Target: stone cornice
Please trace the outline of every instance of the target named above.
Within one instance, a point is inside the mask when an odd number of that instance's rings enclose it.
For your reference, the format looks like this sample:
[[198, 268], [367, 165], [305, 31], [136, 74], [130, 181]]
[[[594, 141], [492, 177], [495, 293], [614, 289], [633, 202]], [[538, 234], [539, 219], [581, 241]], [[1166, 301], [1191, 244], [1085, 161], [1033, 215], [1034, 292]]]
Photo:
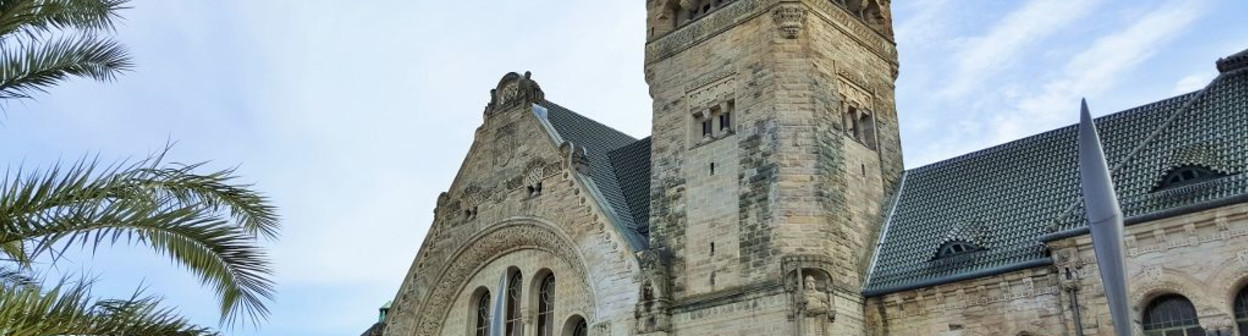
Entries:
[[828, 22], [856, 42], [891, 64], [897, 65], [897, 55], [895, 43], [891, 39], [850, 15], [847, 11], [825, 0], [782, 1], [768, 0], [736, 0], [703, 17], [647, 42], [646, 49], [645, 63], [650, 64], [663, 60], [741, 24], [762, 15], [771, 13], [773, 8], [784, 4], [804, 3], [815, 11], [809, 11], [813, 16]]

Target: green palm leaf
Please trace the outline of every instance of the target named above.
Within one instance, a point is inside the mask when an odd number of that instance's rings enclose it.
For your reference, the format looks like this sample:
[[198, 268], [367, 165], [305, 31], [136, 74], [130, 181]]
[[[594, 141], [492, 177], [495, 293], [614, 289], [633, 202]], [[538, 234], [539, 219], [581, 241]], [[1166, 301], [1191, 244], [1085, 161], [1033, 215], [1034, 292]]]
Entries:
[[37, 36], [55, 29], [76, 29], [88, 31], [113, 30], [114, 21], [120, 18], [117, 14], [130, 1], [126, 0], [0, 0], [0, 40], [9, 37], [16, 32], [28, 36]]
[[132, 66], [128, 53], [122, 45], [113, 40], [90, 35], [81, 35], [76, 37], [57, 38], [44, 42], [34, 42], [22, 49], [4, 50], [0, 53], [0, 99], [30, 98], [31, 94], [45, 92], [49, 88], [71, 77], [85, 77], [101, 81], [112, 81], [121, 73], [129, 70]]
[[90, 291], [91, 283], [86, 281], [71, 283], [63, 280], [46, 291], [38, 286], [12, 286], [0, 285], [0, 322], [0, 335], [11, 336], [88, 335], [111, 336], [115, 335], [154, 336], [176, 335], [180, 336], [219, 335], [209, 329], [191, 324], [170, 308], [160, 308], [160, 298], [143, 295], [141, 290], [134, 293], [130, 298], [121, 300], [104, 300], [93, 298]]
[[194, 172], [202, 164], [188, 165], [162, 164], [160, 156], [134, 164], [120, 164], [101, 167], [93, 160], [84, 160], [68, 166], [57, 166], [43, 173], [15, 173], [0, 184], [0, 245], [20, 243], [19, 256], [0, 249], [13, 260], [32, 260], [49, 255], [55, 259], [71, 246], [96, 247], [121, 243], [146, 245], [196, 274], [203, 284], [213, 289], [221, 299], [222, 322], [232, 325], [245, 316], [254, 324], [270, 315], [265, 305], [273, 297], [272, 268], [257, 239], [275, 236], [278, 226], [275, 210], [264, 196], [238, 185], [229, 184], [235, 179], [232, 169], [201, 175]]

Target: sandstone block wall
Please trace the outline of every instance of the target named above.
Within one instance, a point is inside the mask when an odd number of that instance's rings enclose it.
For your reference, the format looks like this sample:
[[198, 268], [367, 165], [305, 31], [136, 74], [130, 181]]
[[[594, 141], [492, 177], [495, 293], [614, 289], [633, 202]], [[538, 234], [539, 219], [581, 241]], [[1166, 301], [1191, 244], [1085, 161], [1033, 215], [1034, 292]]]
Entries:
[[[476, 289], [485, 285], [492, 293], [504, 269], [516, 266], [530, 280], [539, 269], [553, 269], [560, 285], [557, 313], [563, 320], [574, 314], [586, 318], [594, 335], [629, 335], [633, 329], [633, 308], [639, 293], [638, 264], [634, 252], [607, 219], [595, 198], [586, 189], [587, 176], [579, 175], [526, 103], [487, 115], [453, 185], [439, 199], [435, 212], [435, 220], [404, 282], [396, 296], [385, 335], [404, 336], [443, 334], [462, 334], [471, 316], [468, 299]], [[536, 300], [527, 300], [527, 328], [535, 328]], [[541, 192], [535, 193], [530, 189], [540, 184]]]
[[[1050, 243], [1055, 265], [886, 295], [868, 300], [867, 311], [872, 335], [912, 335], [921, 334], [944, 335], [1076, 335], [1076, 325], [1081, 325], [1083, 335], [1114, 335], [1089, 236], [1083, 235]], [[1141, 335], [1141, 315], [1153, 299], [1168, 294], [1181, 294], [1193, 302], [1202, 326], [1208, 331], [1234, 332], [1233, 298], [1248, 284], [1248, 204], [1238, 204], [1129, 226], [1126, 231], [1128, 279], [1135, 323], [1129, 326]], [[1070, 303], [1075, 296], [1079, 304], [1079, 324]], [[1074, 276], [1068, 280], [1065, 275], [1068, 269]]]

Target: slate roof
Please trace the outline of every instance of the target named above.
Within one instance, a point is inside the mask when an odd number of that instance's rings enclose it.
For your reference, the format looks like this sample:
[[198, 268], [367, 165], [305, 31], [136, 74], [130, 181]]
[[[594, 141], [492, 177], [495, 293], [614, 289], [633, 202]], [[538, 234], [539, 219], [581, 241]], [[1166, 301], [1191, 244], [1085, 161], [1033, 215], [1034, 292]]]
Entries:
[[586, 150], [592, 181], [615, 215], [613, 222], [633, 247], [639, 250], [648, 246], [649, 225], [648, 221], [649, 203], [650, 138], [638, 140], [607, 126], [597, 122], [549, 101], [543, 101], [538, 104], [546, 109], [546, 119], [562, 140], [570, 142]]
[[384, 323], [379, 322], [374, 324], [369, 328], [360, 335], [362, 336], [381, 336], [384, 331]]
[[[894, 200], [864, 294], [874, 296], [1050, 264], [1043, 241], [1086, 232], [1079, 189], [1076, 126], [1068, 126], [952, 159], [906, 171]], [[1233, 203], [1248, 202], [1248, 174], [1239, 174], [1248, 169], [1248, 71], [1241, 67], [1239, 71], [1226, 71], [1207, 88], [1095, 119], [1128, 224]], [[1184, 165], [1199, 165], [1228, 175], [1215, 180], [1175, 188], [1156, 190], [1162, 178], [1172, 169]], [[954, 240], [968, 241], [984, 249], [947, 258], [934, 258], [942, 243]], [[1078, 110], [1074, 100], [1068, 107], [1053, 107], [1074, 116]]]

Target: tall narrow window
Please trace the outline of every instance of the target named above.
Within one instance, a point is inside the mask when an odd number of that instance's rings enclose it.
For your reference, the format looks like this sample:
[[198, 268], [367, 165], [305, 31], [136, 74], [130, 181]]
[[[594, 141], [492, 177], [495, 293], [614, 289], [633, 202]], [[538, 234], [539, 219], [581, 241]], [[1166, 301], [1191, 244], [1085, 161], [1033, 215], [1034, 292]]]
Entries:
[[1143, 316], [1143, 331], [1146, 336], [1205, 336], [1205, 331], [1200, 325], [1195, 309], [1191, 301], [1180, 295], [1166, 295], [1153, 300], [1147, 307]]
[[555, 278], [553, 274], [548, 274], [543, 279], [539, 288], [539, 295], [537, 324], [538, 336], [554, 336], [554, 320]]
[[510, 278], [506, 292], [505, 335], [512, 336], [521, 336], [523, 333], [523, 326], [520, 311], [520, 300], [522, 281], [521, 273], [517, 271]]
[[712, 134], [712, 120], [708, 119], [701, 121], [701, 125], [702, 135], [704, 137], [710, 137]]
[[585, 320], [579, 319], [574, 326], [572, 330], [571, 336], [587, 336], [587, 324]]
[[1234, 304], [1234, 314], [1237, 325], [1239, 331], [1239, 335], [1248, 335], [1248, 285], [1246, 287], [1240, 290], [1236, 297]]
[[726, 131], [731, 129], [731, 113], [725, 112], [719, 115], [719, 125], [720, 123], [719, 131]]
[[490, 310], [490, 295], [488, 291], [484, 291], [478, 298], [476, 302], [475, 309], [476, 320], [475, 327], [475, 336], [489, 336]]

